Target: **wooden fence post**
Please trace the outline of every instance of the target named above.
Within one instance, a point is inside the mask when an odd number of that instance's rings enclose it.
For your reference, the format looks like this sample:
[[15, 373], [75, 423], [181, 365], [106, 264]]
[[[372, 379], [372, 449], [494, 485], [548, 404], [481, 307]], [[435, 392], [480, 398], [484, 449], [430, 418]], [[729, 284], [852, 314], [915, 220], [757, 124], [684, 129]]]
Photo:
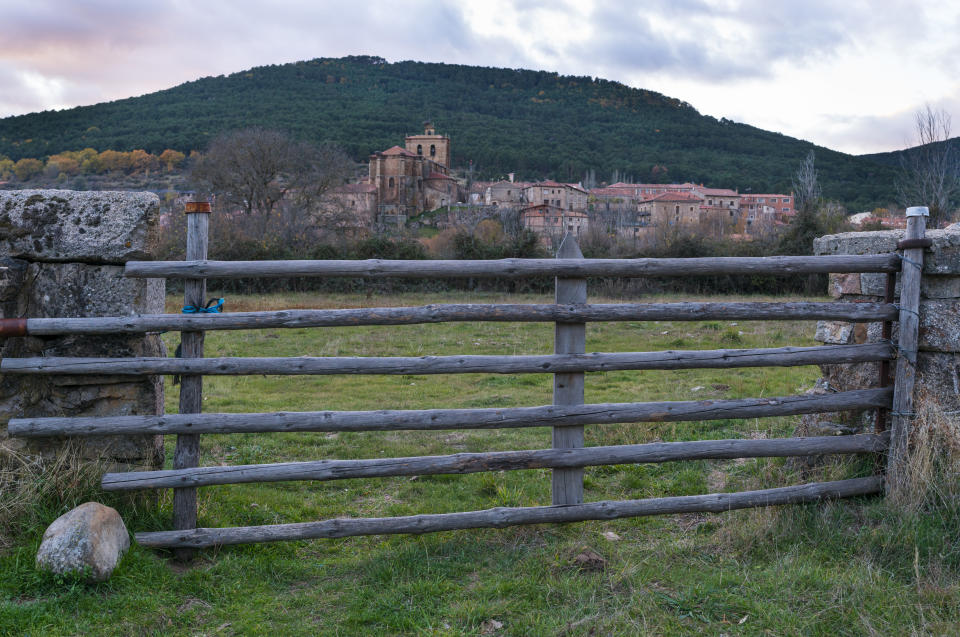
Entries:
[[923, 247], [917, 247], [925, 235], [925, 218], [929, 213], [926, 207], [907, 207], [907, 227], [903, 245], [900, 304], [898, 355], [891, 418], [891, 434], [886, 477], [886, 495], [902, 495], [907, 475], [909, 459], [909, 437], [914, 415], [913, 393], [915, 384], [918, 342], [920, 285], [923, 262]]
[[[557, 505], [579, 504], [583, 502], [583, 468], [553, 469], [552, 474], [552, 504]], [[584, 403], [584, 373], [554, 373], [554, 386], [553, 405], [580, 405]], [[585, 323], [557, 323], [555, 325], [555, 354], [585, 354]], [[586, 278], [563, 278], [557, 277], [555, 281], [555, 303], [560, 304], [586, 304]], [[554, 449], [579, 448], [584, 447], [584, 430], [582, 426], [552, 427], [552, 445]], [[583, 255], [573, 234], [568, 231], [565, 235], [557, 254], [557, 259], [583, 259]]]
[[[207, 259], [210, 204], [206, 202], [190, 202], [186, 204], [187, 230], [186, 261], [201, 261]], [[197, 488], [174, 488], [173, 499], [174, 530], [196, 529], [197, 525]], [[181, 379], [179, 413], [184, 414], [200, 413], [202, 409], [202, 375], [184, 375]], [[199, 434], [178, 434], [173, 463], [175, 469], [193, 468], [200, 464]], [[203, 358], [204, 331], [187, 332], [181, 332], [181, 357], [186, 358]], [[184, 305], [203, 308], [206, 302], [206, 279], [184, 280]], [[179, 560], [191, 559], [195, 551], [190, 549], [179, 549], [174, 553]]]

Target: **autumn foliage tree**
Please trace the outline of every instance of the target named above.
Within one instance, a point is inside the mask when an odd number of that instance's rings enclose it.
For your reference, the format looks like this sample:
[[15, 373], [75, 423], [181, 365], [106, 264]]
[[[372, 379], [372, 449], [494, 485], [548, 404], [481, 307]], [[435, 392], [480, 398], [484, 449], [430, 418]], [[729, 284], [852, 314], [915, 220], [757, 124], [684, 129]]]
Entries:
[[164, 166], [167, 171], [171, 171], [183, 164], [186, 157], [184, 153], [170, 149], [166, 149], [160, 154], [158, 159]]
[[13, 171], [19, 180], [26, 180], [41, 173], [44, 168], [43, 162], [32, 158], [24, 158], [16, 162], [13, 166]]

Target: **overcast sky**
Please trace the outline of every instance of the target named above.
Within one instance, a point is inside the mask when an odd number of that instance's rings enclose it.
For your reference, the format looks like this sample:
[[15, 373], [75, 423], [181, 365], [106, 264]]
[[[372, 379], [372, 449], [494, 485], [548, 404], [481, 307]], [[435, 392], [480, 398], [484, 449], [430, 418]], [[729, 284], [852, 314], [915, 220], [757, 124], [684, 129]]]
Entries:
[[960, 129], [960, 2], [880, 0], [675, 0], [604, 1], [600, 0], [333, 0], [0, 0], [0, 116], [94, 103], [151, 92], [204, 76], [232, 73], [254, 66], [354, 54], [379, 55], [390, 61], [413, 60], [548, 70], [611, 79], [685, 100], [704, 114], [732, 119], [852, 153], [888, 151], [912, 144], [912, 113], [927, 103], [957, 116], [955, 136]]

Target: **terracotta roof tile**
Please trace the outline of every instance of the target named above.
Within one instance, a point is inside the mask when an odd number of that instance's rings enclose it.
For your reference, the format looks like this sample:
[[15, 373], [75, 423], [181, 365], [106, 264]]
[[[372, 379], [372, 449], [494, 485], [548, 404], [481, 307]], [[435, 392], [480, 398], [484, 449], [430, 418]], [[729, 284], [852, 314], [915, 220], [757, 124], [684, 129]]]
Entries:
[[702, 198], [692, 193], [682, 192], [665, 192], [644, 200], [644, 202], [659, 201], [684, 202], [701, 202]]
[[397, 155], [413, 157], [417, 157], [417, 155], [399, 146], [396, 145], [386, 150], [379, 153], [386, 156], [393, 156]]

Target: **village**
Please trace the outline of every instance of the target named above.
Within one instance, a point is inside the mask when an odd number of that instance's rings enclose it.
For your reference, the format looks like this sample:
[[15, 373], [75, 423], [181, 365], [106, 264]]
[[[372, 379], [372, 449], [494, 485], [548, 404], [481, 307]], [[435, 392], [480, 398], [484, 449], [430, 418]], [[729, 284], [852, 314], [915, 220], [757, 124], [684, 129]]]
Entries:
[[387, 231], [404, 228], [410, 224], [432, 226], [438, 229], [471, 221], [515, 215], [517, 227], [536, 232], [544, 246], [554, 249], [567, 231], [579, 236], [591, 229], [640, 245], [655, 243], [658, 231], [701, 232], [717, 237], [748, 241], [787, 225], [796, 212], [794, 193], [746, 193], [692, 183], [662, 184], [619, 182], [588, 189], [581, 183], [566, 183], [550, 180], [532, 182], [516, 181], [513, 173], [499, 181], [475, 181], [455, 177], [451, 167], [451, 137], [437, 133], [432, 122], [425, 122], [423, 134], [407, 135], [403, 147], [397, 146], [370, 155], [368, 177], [333, 190], [332, 199], [347, 213], [347, 224], [359, 229]]

